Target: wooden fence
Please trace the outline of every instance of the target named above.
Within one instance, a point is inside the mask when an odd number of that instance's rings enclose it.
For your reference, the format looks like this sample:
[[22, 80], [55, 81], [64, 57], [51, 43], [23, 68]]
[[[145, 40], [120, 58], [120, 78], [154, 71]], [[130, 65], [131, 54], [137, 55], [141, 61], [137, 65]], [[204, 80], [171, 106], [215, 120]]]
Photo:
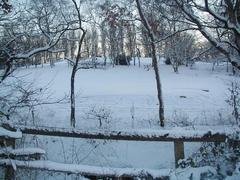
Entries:
[[[193, 130], [186, 130], [182, 131], [168, 130], [144, 131], [132, 131], [134, 130], [128, 131], [87, 131], [75, 129], [58, 128], [42, 127], [35, 127], [4, 125], [5, 128], [12, 131], [20, 130], [24, 134], [45, 136], [66, 137], [91, 139], [108, 140], [114, 140], [137, 141], [155, 141], [159, 142], [163, 141], [168, 142], [173, 142], [174, 144], [175, 165], [178, 167], [178, 162], [180, 159], [184, 159], [184, 142], [230, 142], [239, 145], [239, 138], [236, 138], [235, 133], [229, 133], [218, 131], [210, 130], [212, 131], [206, 130], [199, 131]], [[89, 177], [95, 178], [100, 176], [104, 177], [104, 174], [96, 174], [94, 175], [90, 173]], [[82, 172], [85, 176], [87, 173]], [[111, 177], [106, 174], [105, 176]], [[129, 177], [129, 175], [125, 177]]]

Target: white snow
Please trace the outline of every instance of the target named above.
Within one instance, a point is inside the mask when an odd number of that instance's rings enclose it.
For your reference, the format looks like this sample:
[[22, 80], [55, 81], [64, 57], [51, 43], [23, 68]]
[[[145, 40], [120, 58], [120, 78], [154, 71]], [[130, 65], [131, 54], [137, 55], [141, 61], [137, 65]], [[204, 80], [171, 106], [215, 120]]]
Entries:
[[22, 133], [19, 131], [15, 132], [4, 129], [6, 128], [0, 127], [0, 137], [8, 138], [12, 138], [17, 139], [22, 137]]
[[5, 149], [0, 149], [0, 154], [9, 154], [17, 156], [29, 155], [40, 154], [44, 154], [46, 153], [45, 150], [38, 148], [23, 148], [13, 149], [7, 148]]
[[204, 166], [204, 167], [195, 168], [189, 167], [184, 169], [178, 168], [180, 169], [176, 169], [175, 173], [172, 173], [170, 177], [171, 180], [185, 180], [189, 179], [196, 180], [200, 180], [201, 178], [201, 174], [206, 173], [212, 173], [213, 175], [218, 173], [216, 171], [213, 167], [208, 166]]
[[[172, 180], [176, 180], [180, 179], [183, 180], [188, 179], [199, 180], [204, 173], [209, 173], [212, 175], [216, 175], [217, 173], [213, 167], [207, 166], [197, 168], [193, 168], [189, 167], [184, 169], [179, 168], [175, 170], [167, 169], [154, 170], [152, 169], [129, 168], [120, 168], [104, 167], [94, 166], [82, 165], [72, 164], [58, 163], [50, 161], [23, 161], [7, 159], [0, 160], [0, 165], [14, 165], [15, 169], [19, 167], [26, 168], [44, 170], [50, 171], [71, 173], [83, 175], [103, 176], [118, 177], [124, 176], [139, 177], [143, 177], [147, 178], [152, 177], [153, 179], [165, 177], [169, 177]], [[236, 180], [240, 177], [238, 172], [232, 176], [226, 178], [229, 180]]]
[[239, 180], [240, 178], [240, 164], [239, 162], [236, 166], [236, 168], [232, 176], [229, 176], [225, 179], [228, 180]]
[[[156, 87], [153, 70], [143, 67], [151, 64], [150, 59], [141, 59], [142, 64], [141, 68], [130, 66], [124, 66], [108, 67], [105, 69], [81, 69], [77, 72], [75, 85], [77, 94], [76, 101], [76, 131], [80, 130], [87, 132], [107, 132], [111, 131], [135, 134], [148, 135], [163, 135], [168, 134], [169, 137], [188, 137], [192, 136], [199, 137], [208, 132], [215, 133], [232, 134], [237, 131], [236, 127], [232, 125], [234, 121], [232, 121], [231, 110], [226, 101], [228, 92], [227, 88], [230, 81], [234, 81], [239, 78], [232, 76], [225, 72], [226, 66], [216, 67], [215, 71], [211, 71], [212, 64], [208, 63], [196, 63], [194, 70], [187, 67], [181, 66], [179, 70], [179, 75], [174, 73], [171, 66], [167, 66], [160, 62], [160, 73], [163, 90], [163, 94], [166, 118], [166, 127], [160, 129], [158, 119], [158, 105]], [[123, 141], [119, 142], [111, 141], [106, 142], [99, 140], [93, 141], [71, 138], [55, 138], [38, 136], [38, 143], [39, 147], [45, 149], [49, 160], [65, 163], [72, 163], [99, 166], [138, 168], [163, 169], [174, 168], [173, 144], [168, 142], [131, 142]], [[18, 69], [15, 75], [23, 77], [26, 81], [33, 82], [36, 87], [47, 87], [52, 97], [45, 95], [49, 101], [62, 97], [70, 92], [70, 84], [71, 66], [70, 68], [65, 61], [58, 63], [52, 69], [48, 64], [37, 68], [31, 67], [27, 69], [23, 68]], [[17, 123], [19, 119], [14, 122], [16, 126], [20, 125], [37, 126], [40, 128], [46, 126], [58, 128], [70, 129], [70, 103], [62, 104], [43, 105], [36, 108], [34, 122], [26, 114], [21, 123]], [[88, 113], [93, 109], [103, 109], [110, 113], [110, 118], [103, 122], [103, 127], [99, 127], [99, 123], [97, 118], [87, 118]], [[199, 144], [189, 143], [185, 143], [185, 155], [187, 156], [198, 149]], [[32, 141], [32, 136], [27, 140]], [[179, 97], [184, 95], [186, 98]]]
[[[98, 121], [86, 119], [86, 115], [93, 107], [98, 108], [102, 108], [110, 111], [112, 116], [111, 128], [131, 128], [132, 124], [131, 117], [132, 106], [134, 103], [134, 117], [136, 121], [134, 125], [136, 129], [143, 128], [158, 128], [158, 105], [156, 87], [153, 70], [148, 71], [143, 68], [134, 67], [134, 66], [127, 67], [119, 66], [121, 67], [109, 68], [105, 70], [99, 69], [82, 69], [77, 72], [75, 85], [77, 97], [76, 100], [76, 126], [85, 129], [96, 129]], [[175, 74], [170, 66], [161, 64], [160, 69], [160, 73], [162, 82], [166, 119], [167, 122], [171, 123], [180, 119], [185, 119], [191, 125], [213, 125], [232, 124], [227, 119], [231, 114], [228, 106], [225, 101], [227, 92], [228, 83], [235, 78], [230, 76], [223, 72], [211, 71], [211, 64], [205, 63], [199, 63], [194, 70], [184, 67], [180, 67], [180, 74]], [[56, 98], [60, 98], [70, 93], [70, 80], [71, 68], [67, 68], [67, 62], [57, 63], [53, 69], [47, 66], [43, 68], [36, 68], [22, 69], [16, 74], [20, 76], [29, 75], [24, 79], [35, 82], [36, 86], [45, 87], [47, 86], [51, 94]], [[69, 116], [70, 118], [70, 104], [56, 104], [54, 105], [47, 105], [37, 109], [35, 116], [37, 120], [38, 125], [65, 127], [70, 127]], [[149, 60], [144, 60], [143, 64], [149, 64]], [[26, 124], [32, 124], [27, 119]], [[180, 98], [184, 96], [187, 98]]]
[[6, 159], [2, 159], [1, 161], [0, 159], [0, 165], [12, 165], [11, 161], [18, 167], [27, 167], [35, 169], [62, 172], [79, 174], [84, 175], [90, 175], [105, 176], [103, 175], [110, 176], [118, 177], [123, 176], [128, 176], [143, 177], [152, 176], [153, 178], [157, 178], [161, 177], [168, 176], [170, 175], [171, 171], [170, 169], [154, 170], [150, 169], [128, 168], [120, 168], [102, 167], [94, 166], [82, 165], [72, 164], [58, 163], [50, 161], [23, 161]]

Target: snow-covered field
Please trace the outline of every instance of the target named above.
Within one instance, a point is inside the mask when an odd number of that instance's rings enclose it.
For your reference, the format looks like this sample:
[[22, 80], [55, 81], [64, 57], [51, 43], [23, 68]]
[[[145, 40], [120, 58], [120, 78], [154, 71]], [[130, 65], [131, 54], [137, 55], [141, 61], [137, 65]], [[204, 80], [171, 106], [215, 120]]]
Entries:
[[[153, 70], [148, 70], [142, 66], [141, 68], [132, 66], [117, 66], [113, 68], [111, 67], [104, 69], [83, 69], [79, 70], [76, 76], [76, 92], [77, 96], [76, 100], [77, 128], [98, 128], [98, 121], [86, 119], [89, 111], [94, 109], [95, 111], [104, 109], [112, 117], [110, 123], [112, 128], [158, 128], [157, 116], [158, 104], [156, 94], [155, 76]], [[166, 122], [170, 123], [179, 119], [183, 119], [189, 123], [196, 125], [198, 124], [203, 125], [210, 124], [215, 125], [222, 124], [221, 118], [225, 118], [229, 114], [229, 108], [226, 102], [228, 91], [227, 92], [228, 85], [234, 78], [224, 71], [222, 72], [211, 72], [211, 63], [198, 63], [193, 70], [187, 67], [180, 67], [180, 74], [174, 73], [171, 67], [161, 63], [160, 72], [163, 90], [164, 103], [166, 114]], [[28, 69], [21, 68], [16, 75], [24, 76], [26, 81], [33, 82], [36, 87], [48, 87], [48, 95], [52, 93], [52, 98], [60, 98], [69, 93], [70, 89], [70, 83], [71, 67], [68, 67], [66, 62], [59, 62], [53, 69], [48, 66], [36, 68], [32, 67]], [[69, 116], [70, 108], [69, 104], [53, 104], [55, 105], [41, 106], [38, 110], [36, 115], [38, 118], [38, 125], [70, 127]], [[144, 59], [142, 63], [146, 66], [150, 64], [150, 59]]]
[[[159, 129], [158, 114], [158, 107], [154, 71], [148, 68], [151, 62], [150, 59], [142, 59], [142, 67], [134, 66], [115, 66], [114, 68], [110, 66], [104, 69], [80, 69], [76, 75], [76, 81], [75, 83], [77, 96], [76, 101], [76, 126], [80, 129], [105, 129], [109, 130], [118, 129]], [[229, 84], [235, 78], [225, 71], [225, 66], [221, 67], [217, 67], [215, 71], [211, 71], [212, 65], [208, 63], [196, 63], [193, 69], [182, 66], [179, 70], [179, 75], [173, 72], [172, 67], [160, 62], [160, 73], [162, 84], [167, 127], [178, 126], [186, 126], [209, 125], [213, 126], [226, 125], [231, 125], [230, 117], [231, 113], [230, 108], [226, 102]], [[34, 139], [29, 146], [39, 146], [46, 150], [48, 159], [58, 162], [77, 163], [100, 166], [150, 168], [154, 169], [174, 167], [173, 144], [165, 142], [139, 142], [91, 141], [69, 138], [55, 138], [37, 137], [27, 137]], [[18, 69], [15, 75], [23, 77], [27, 82], [34, 82], [34, 86], [39, 87], [47, 87], [49, 93], [53, 95], [47, 100], [52, 100], [64, 97], [70, 90], [70, 83], [71, 67], [68, 67], [67, 62], [64, 61], [59, 63], [53, 68], [47, 65], [42, 68], [31, 67], [27, 69], [23, 68]], [[63, 127], [70, 127], [70, 103], [63, 104], [41, 105], [35, 111], [35, 117], [34, 124], [40, 126]], [[195, 151], [200, 145], [196, 143], [186, 144], [185, 153], [189, 154]], [[102, 127], [99, 127], [99, 121], [95, 114], [105, 115], [107, 117], [103, 122]], [[22, 123], [30, 125], [34, 123], [31, 120], [23, 118]]]

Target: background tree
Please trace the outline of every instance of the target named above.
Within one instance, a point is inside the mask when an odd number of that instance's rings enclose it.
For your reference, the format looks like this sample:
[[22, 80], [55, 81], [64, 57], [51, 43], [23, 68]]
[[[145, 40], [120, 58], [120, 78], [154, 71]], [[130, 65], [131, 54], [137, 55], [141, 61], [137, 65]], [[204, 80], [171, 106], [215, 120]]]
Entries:
[[126, 38], [126, 50], [128, 54], [131, 58], [132, 59], [133, 57], [134, 65], [135, 67], [136, 63], [136, 50], [137, 42], [136, 25], [132, 22], [127, 22], [126, 29], [127, 27]]
[[[32, 4], [27, 4], [26, 6], [11, 7], [11, 12], [8, 11], [9, 14], [1, 14], [2, 19], [0, 21], [2, 34], [1, 39], [0, 57], [2, 68], [6, 68], [1, 71], [0, 90], [1, 90], [0, 97], [0, 118], [1, 122], [8, 120], [12, 120], [14, 116], [18, 121], [22, 121], [22, 115], [26, 112], [31, 114], [33, 121], [34, 119], [34, 107], [39, 105], [56, 103], [61, 101], [50, 102], [43, 98], [47, 90], [43, 87], [35, 88], [33, 84], [22, 81], [21, 78], [14, 76], [13, 71], [20, 66], [30, 63], [35, 64], [39, 63], [41, 60], [41, 53], [48, 51], [51, 52], [56, 44], [59, 42], [63, 34], [68, 30], [69, 24], [59, 17], [61, 20], [58, 19], [59, 24], [55, 24], [56, 20], [50, 28], [50, 31], [46, 32], [44, 26], [44, 22], [40, 20], [41, 18], [37, 12], [37, 8], [41, 8], [41, 6], [37, 7], [33, 10], [32, 8]], [[24, 123], [27, 123], [28, 118], [24, 115]], [[49, 41], [45, 41], [47, 35]], [[22, 12], [23, 7], [27, 9]]]
[[100, 29], [101, 43], [101, 48], [104, 59], [104, 64], [106, 67], [107, 57], [107, 34], [106, 30], [107, 32], [105, 25], [106, 27], [106, 22], [104, 21], [102, 21], [100, 25]]
[[172, 65], [174, 72], [178, 73], [179, 66], [184, 64], [187, 65], [188, 65], [195, 55], [194, 39], [193, 36], [187, 33], [182, 33], [172, 37], [167, 40], [166, 41], [165, 45], [164, 54], [167, 60], [169, 60], [171, 65]]
[[[6, 16], [5, 18], [10, 20], [4, 20], [4, 26], [3, 26], [5, 33], [4, 37], [2, 39], [2, 45], [0, 51], [1, 59], [4, 59], [4, 65], [5, 69], [0, 76], [1, 80], [0, 81], [1, 82], [5, 79], [15, 70], [16, 66], [12, 66], [17, 63], [18, 64], [24, 61], [28, 61], [32, 57], [37, 54], [44, 52], [52, 52], [57, 43], [59, 43], [62, 36], [65, 32], [67, 32], [72, 22], [66, 20], [62, 13], [57, 12], [58, 15], [56, 19], [54, 14], [41, 14], [42, 8], [46, 6], [43, 4], [39, 4], [38, 8], [32, 9], [28, 5], [29, 11], [20, 11], [22, 7], [18, 7], [20, 12], [11, 14], [13, 17]], [[34, 39], [36, 41], [44, 37], [44, 44], [40, 43], [33, 43]], [[49, 16], [52, 17], [51, 22], [46, 21], [45, 16]]]
[[187, 21], [191, 22], [195, 26], [196, 26], [204, 37], [217, 49], [226, 56], [226, 57], [235, 69], [240, 70], [240, 63], [239, 59], [240, 51], [240, 0], [220, 0], [212, 1], [204, 0], [200, 1], [192, 0], [174, 0], [178, 6], [184, 13]]

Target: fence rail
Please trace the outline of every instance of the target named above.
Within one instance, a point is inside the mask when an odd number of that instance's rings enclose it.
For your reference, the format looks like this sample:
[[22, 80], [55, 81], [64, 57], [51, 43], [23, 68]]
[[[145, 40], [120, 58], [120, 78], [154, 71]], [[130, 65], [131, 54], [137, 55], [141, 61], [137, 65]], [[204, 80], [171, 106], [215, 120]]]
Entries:
[[40, 126], [36, 127], [32, 126], [8, 125], [4, 124], [3, 127], [9, 130], [14, 131], [20, 130], [23, 134], [27, 134], [47, 136], [71, 137], [74, 138], [98, 139], [109, 140], [115, 140], [138, 141], [173, 141], [196, 142], [215, 142], [236, 141], [240, 141], [240, 135], [235, 132], [237, 131], [231, 130], [225, 130], [227, 129], [221, 130], [198, 130], [172, 129], [168, 130], [164, 129], [160, 130], [129, 130], [107, 131], [101, 130], [91, 131], [93, 130], [88, 131], [74, 128], [64, 128], [46, 127]]

